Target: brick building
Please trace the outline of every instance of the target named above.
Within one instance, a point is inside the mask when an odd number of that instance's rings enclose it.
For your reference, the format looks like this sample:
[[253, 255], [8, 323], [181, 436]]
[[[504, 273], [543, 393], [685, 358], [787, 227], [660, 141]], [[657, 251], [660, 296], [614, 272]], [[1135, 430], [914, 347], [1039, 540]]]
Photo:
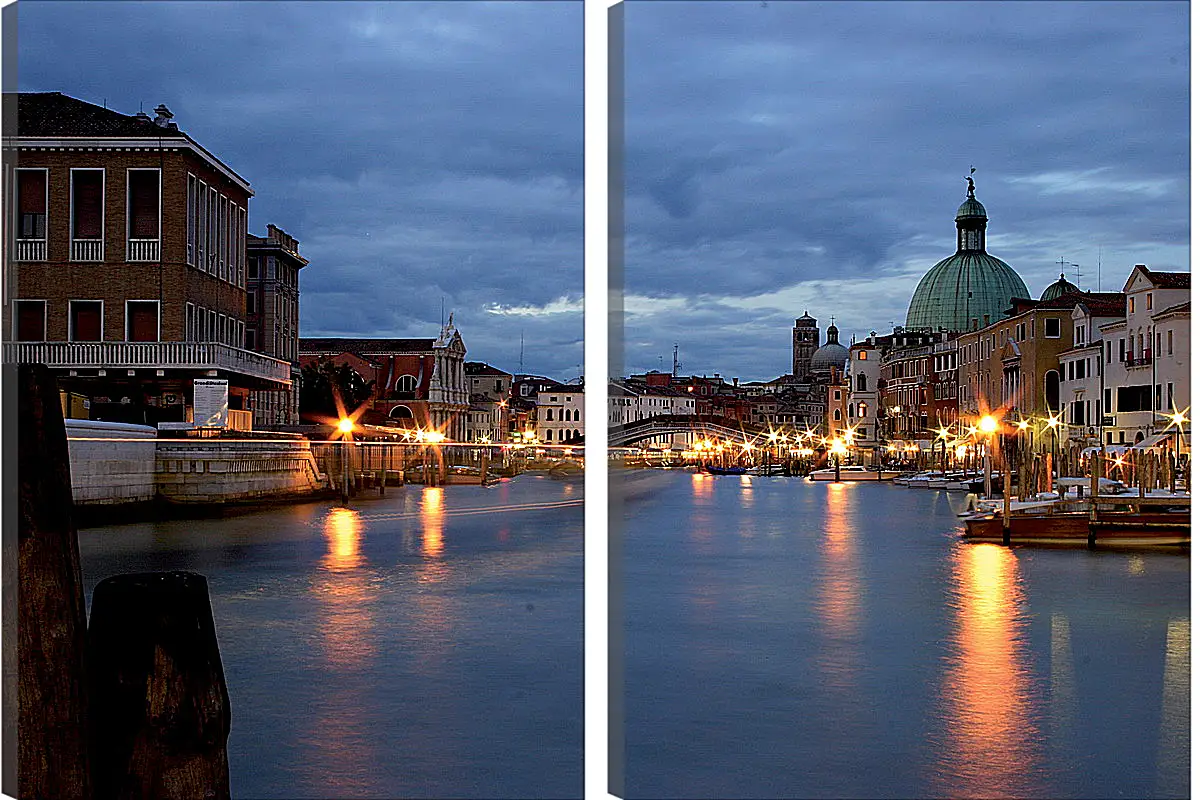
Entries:
[[4, 207], [12, 209], [11, 235], [6, 237], [7, 281], [4, 303], [5, 360], [47, 363], [65, 389], [89, 397], [91, 418], [148, 423], [186, 420], [191, 412], [193, 379], [215, 378], [228, 380], [231, 417], [238, 426], [249, 425], [248, 397], [252, 390], [286, 390], [292, 379], [288, 362], [245, 350], [246, 266], [245, 232], [251, 184], [180, 129], [166, 105], [157, 106], [153, 120], [148, 114], [126, 115], [55, 92], [5, 95], [6, 103], [16, 107], [16, 137], [5, 139]]
[[296, 388], [299, 378], [299, 272], [308, 262], [299, 253], [298, 241], [274, 225], [268, 224], [266, 238], [247, 233], [246, 306], [245, 348], [288, 362], [291, 366], [292, 385], [279, 390], [255, 392], [251, 399], [255, 425], [299, 425], [299, 400]]

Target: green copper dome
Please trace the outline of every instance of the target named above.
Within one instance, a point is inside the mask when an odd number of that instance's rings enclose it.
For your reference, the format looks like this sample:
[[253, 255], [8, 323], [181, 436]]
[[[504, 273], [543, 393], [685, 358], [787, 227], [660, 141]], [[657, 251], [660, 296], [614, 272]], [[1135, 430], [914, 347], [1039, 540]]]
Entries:
[[1006, 262], [987, 253], [985, 247], [987, 216], [983, 204], [974, 198], [974, 179], [968, 179], [968, 197], [959, 208], [955, 219], [958, 232], [958, 248], [955, 254], [937, 263], [921, 279], [910, 302], [906, 323], [909, 328], [942, 328], [954, 331], [966, 331], [985, 326], [1000, 319], [1011, 306], [1013, 297], [1028, 299], [1030, 295], [1022, 279]]
[[960, 205], [956, 215], [956, 220], [959, 220], [970, 217], [982, 217], [985, 221], [987, 217], [985, 207], [972, 195]]
[[1049, 285], [1043, 292], [1040, 297], [1040, 301], [1044, 301], [1056, 299], [1067, 294], [1076, 294], [1080, 293], [1080, 289], [1074, 284], [1066, 280], [1064, 273], [1060, 273], [1060, 279]]
[[1027, 287], [1017, 273], [1004, 261], [984, 252], [960, 252], [936, 264], [920, 281], [910, 303], [906, 321], [907, 327], [943, 328], [954, 331], [966, 331], [984, 326], [1000, 319], [1011, 306], [1013, 297], [1029, 298]]

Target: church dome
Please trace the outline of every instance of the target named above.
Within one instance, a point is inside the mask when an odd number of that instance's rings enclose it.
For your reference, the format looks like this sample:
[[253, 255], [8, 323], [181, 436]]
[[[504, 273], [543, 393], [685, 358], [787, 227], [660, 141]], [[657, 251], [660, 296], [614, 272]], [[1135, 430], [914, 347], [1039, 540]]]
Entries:
[[974, 196], [974, 179], [969, 179], [968, 197], [959, 207], [955, 220], [958, 231], [958, 248], [955, 254], [935, 264], [921, 279], [910, 302], [906, 322], [907, 327], [965, 331], [985, 326], [1002, 318], [1011, 305], [1013, 297], [1028, 299], [1030, 295], [1026, 286], [1015, 270], [1002, 260], [987, 253], [985, 247], [987, 216], [984, 207]]
[[838, 329], [832, 323], [827, 330], [827, 342], [813, 353], [810, 370], [811, 374], [827, 377], [832, 366], [843, 370], [846, 360], [850, 357], [849, 350], [838, 342]]
[[1060, 273], [1060, 279], [1051, 284], [1044, 290], [1039, 299], [1043, 301], [1053, 300], [1068, 294], [1078, 294], [1082, 291], [1074, 284], [1065, 279], [1065, 273]]

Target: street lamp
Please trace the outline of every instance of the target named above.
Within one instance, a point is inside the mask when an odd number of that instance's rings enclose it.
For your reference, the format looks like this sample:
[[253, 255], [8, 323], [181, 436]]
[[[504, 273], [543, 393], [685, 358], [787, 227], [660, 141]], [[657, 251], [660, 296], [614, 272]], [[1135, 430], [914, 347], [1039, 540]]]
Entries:
[[830, 452], [834, 459], [835, 478], [835, 482], [840, 482], [840, 458], [848, 452], [846, 445], [841, 439], [835, 439], [830, 448]]
[[993, 437], [999, 427], [996, 419], [990, 415], [985, 415], [978, 421], [978, 431], [985, 436], [984, 465], [985, 497], [991, 500], [992, 492], [992, 455]]

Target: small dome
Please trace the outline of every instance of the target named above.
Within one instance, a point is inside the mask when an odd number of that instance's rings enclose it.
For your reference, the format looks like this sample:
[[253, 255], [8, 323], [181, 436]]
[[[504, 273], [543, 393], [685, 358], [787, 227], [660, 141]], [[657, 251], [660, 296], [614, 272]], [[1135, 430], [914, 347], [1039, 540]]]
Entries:
[[983, 205], [971, 195], [959, 206], [956, 216], [956, 220], [960, 220], [966, 218], [978, 218], [987, 219], [986, 211]]
[[1065, 273], [1060, 273], [1060, 279], [1049, 285], [1043, 292], [1040, 297], [1040, 301], [1046, 301], [1056, 299], [1068, 294], [1078, 294], [1082, 291], [1074, 284], [1065, 279]]
[[831, 367], [843, 368], [846, 361], [849, 357], [849, 350], [843, 345], [836, 343], [830, 343], [818, 348], [813, 354], [811, 362], [811, 371], [826, 374]]

